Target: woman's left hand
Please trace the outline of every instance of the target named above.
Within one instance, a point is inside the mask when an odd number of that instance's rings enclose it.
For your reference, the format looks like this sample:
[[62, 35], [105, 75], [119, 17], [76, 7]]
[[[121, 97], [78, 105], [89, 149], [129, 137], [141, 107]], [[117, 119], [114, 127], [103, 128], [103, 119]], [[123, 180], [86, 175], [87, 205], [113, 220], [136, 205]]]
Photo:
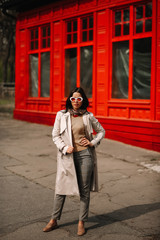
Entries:
[[91, 146], [93, 146], [91, 142], [86, 138], [85, 137], [81, 139], [80, 144], [81, 145], [86, 147], [87, 146], [93, 147]]

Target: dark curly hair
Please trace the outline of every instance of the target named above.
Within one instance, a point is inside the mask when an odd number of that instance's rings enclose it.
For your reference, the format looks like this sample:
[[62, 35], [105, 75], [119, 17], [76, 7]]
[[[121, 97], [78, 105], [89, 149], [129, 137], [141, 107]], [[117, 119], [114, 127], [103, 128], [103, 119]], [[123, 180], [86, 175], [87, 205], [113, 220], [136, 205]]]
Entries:
[[68, 109], [72, 109], [72, 105], [70, 100], [70, 96], [71, 97], [74, 95], [72, 94], [76, 92], [80, 93], [83, 99], [82, 105], [81, 105], [80, 109], [87, 109], [88, 105], [89, 107], [89, 102], [87, 97], [84, 91], [81, 87], [76, 87], [76, 88], [72, 90], [69, 96], [66, 101], [66, 111], [67, 113]]

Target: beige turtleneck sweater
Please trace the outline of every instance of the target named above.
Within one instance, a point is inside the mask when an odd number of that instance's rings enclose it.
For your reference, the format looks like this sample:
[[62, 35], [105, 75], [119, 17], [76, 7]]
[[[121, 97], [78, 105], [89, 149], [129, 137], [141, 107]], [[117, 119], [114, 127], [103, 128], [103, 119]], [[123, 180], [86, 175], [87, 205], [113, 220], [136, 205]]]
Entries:
[[83, 118], [81, 114], [80, 116], [76, 116], [76, 117], [71, 116], [71, 122], [72, 132], [72, 136], [74, 151], [75, 152], [81, 151], [87, 148], [87, 147], [82, 146], [81, 147], [80, 142], [83, 137], [85, 137], [85, 130], [83, 122]]

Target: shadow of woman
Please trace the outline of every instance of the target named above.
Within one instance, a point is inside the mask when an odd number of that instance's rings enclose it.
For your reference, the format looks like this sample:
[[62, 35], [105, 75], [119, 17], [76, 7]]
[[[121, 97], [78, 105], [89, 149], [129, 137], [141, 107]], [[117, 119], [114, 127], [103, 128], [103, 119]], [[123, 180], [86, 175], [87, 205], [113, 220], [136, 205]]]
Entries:
[[[97, 215], [90, 217], [89, 216], [88, 222], [92, 222], [95, 223], [94, 225], [87, 227], [86, 230], [96, 229], [94, 228], [102, 227], [106, 225], [112, 224], [116, 222], [120, 222], [126, 220], [135, 218], [150, 212], [160, 209], [160, 202], [156, 202], [156, 203], [145, 204], [141, 205], [136, 205], [130, 206], [116, 210], [112, 212], [105, 214]], [[60, 226], [66, 226], [70, 225], [75, 224], [78, 222], [76, 221], [72, 221], [74, 222], [69, 222], [62, 225]]]

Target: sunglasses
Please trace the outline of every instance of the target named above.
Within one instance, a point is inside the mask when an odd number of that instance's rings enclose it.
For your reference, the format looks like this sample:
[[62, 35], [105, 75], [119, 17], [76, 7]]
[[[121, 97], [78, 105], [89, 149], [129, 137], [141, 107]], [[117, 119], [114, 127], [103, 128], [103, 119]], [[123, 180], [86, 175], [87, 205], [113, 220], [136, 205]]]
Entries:
[[75, 102], [77, 99], [78, 102], [82, 102], [83, 100], [83, 98], [81, 97], [76, 98], [74, 97], [70, 97], [70, 101], [73, 102]]

